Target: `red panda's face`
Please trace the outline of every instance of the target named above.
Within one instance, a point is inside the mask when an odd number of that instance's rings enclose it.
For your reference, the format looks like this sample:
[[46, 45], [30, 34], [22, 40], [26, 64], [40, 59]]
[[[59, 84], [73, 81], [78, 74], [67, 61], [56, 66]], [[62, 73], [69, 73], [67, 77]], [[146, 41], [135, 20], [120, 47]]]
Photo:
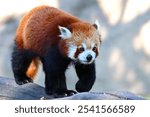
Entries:
[[96, 25], [96, 29], [94, 26], [87, 24], [79, 24], [81, 25], [74, 26], [72, 30], [72, 32], [68, 29], [64, 27], [59, 27], [59, 28], [61, 32], [61, 37], [64, 38], [65, 43], [67, 47], [67, 51], [66, 53], [68, 57], [75, 61], [77, 61], [81, 63], [82, 64], [90, 64], [95, 61], [95, 60], [99, 53], [100, 41], [100, 34], [97, 28], [98, 28], [98, 24], [94, 24]]

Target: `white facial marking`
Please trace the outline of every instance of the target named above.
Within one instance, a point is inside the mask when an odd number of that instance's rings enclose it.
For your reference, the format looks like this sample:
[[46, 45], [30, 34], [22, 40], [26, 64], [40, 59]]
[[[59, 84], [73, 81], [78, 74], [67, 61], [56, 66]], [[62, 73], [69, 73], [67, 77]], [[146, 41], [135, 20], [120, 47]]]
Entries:
[[93, 43], [91, 44], [91, 48], [92, 50], [95, 45], [95, 43]]
[[64, 39], [71, 38], [72, 34], [70, 31], [70, 30], [65, 27], [58, 26], [59, 29], [61, 34], [59, 36]]
[[86, 49], [87, 48], [85, 43], [82, 43], [83, 48]]
[[75, 45], [71, 45], [70, 47], [69, 45], [68, 57], [72, 59], [76, 59], [75, 58], [74, 56], [77, 49], [77, 46]]
[[[85, 51], [79, 54], [78, 58], [81, 63], [86, 64], [90, 64], [91, 63], [95, 60], [96, 56], [95, 52], [94, 52], [91, 50], [85, 50]], [[87, 59], [88, 54], [89, 55], [93, 56], [92, 57], [91, 61], [88, 62]]]

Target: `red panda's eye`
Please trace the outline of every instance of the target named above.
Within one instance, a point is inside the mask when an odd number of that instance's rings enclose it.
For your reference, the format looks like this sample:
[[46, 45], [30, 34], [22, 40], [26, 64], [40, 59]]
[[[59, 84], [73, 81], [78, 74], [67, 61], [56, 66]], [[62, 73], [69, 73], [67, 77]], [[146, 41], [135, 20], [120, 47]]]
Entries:
[[80, 47], [79, 50], [82, 52], [85, 50], [84, 47]]
[[97, 48], [94, 46], [92, 50], [95, 51], [96, 51]]

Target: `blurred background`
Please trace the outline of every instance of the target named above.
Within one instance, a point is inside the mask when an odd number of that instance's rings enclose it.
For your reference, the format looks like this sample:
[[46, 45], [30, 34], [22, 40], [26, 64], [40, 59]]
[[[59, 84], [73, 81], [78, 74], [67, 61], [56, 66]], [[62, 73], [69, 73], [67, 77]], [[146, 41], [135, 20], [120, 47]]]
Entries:
[[[1, 0], [0, 3], [0, 76], [4, 76], [6, 77], [13, 78], [13, 75], [10, 62], [11, 58], [11, 54], [13, 45], [13, 41], [15, 34], [16, 29], [21, 18], [26, 12], [37, 6], [44, 4], [56, 7], [63, 10], [68, 12], [82, 19], [92, 23], [97, 19], [98, 19], [101, 25], [102, 45], [100, 49], [100, 55], [96, 62], [97, 77], [96, 82], [91, 91], [129, 91], [136, 94], [146, 96], [150, 96], [150, 33], [150, 0], [7, 0], [3, 1]], [[77, 77], [73, 67], [70, 67], [66, 74], [67, 76], [67, 83], [69, 89], [74, 89], [74, 86], [77, 80]], [[44, 86], [44, 74], [41, 66], [37, 75], [35, 82], [43, 86]]]

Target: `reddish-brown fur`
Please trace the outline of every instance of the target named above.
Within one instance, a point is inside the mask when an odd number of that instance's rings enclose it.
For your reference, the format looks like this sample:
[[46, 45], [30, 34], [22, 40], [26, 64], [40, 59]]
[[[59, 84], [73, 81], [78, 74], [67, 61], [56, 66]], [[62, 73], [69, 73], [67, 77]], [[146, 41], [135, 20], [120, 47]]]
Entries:
[[60, 39], [60, 37], [58, 36], [60, 33], [58, 28], [59, 24], [61, 26], [68, 27], [71, 23], [79, 21], [78, 19], [72, 16], [57, 9], [52, 7], [46, 6], [41, 6], [36, 8], [35, 8], [25, 15], [21, 21], [19, 26], [17, 30], [16, 37], [16, 44], [20, 49], [24, 48], [25, 49], [31, 49], [41, 55], [46, 52], [47, 48], [45, 47], [49, 47], [51, 45], [58, 44], [58, 42]]
[[[32, 10], [23, 17], [18, 27], [16, 34], [15, 42], [18, 48], [18, 49], [22, 50], [23, 49], [31, 50], [41, 56], [43, 56], [47, 51], [48, 47], [58, 44], [63, 55], [67, 55], [67, 51], [68, 47], [67, 44], [71, 43], [75, 43], [76, 45], [80, 45], [83, 40], [84, 39], [89, 40], [89, 43], [91, 39], [95, 39], [93, 38], [91, 38], [91, 34], [94, 37], [97, 32], [95, 28], [91, 24], [84, 22], [73, 16], [69, 14], [55, 8], [47, 6], [41, 6], [37, 7]], [[59, 36], [60, 34], [59, 28], [58, 27], [59, 25], [68, 28], [71, 32], [75, 32], [73, 33], [73, 37], [77, 37], [80, 36], [81, 38], [79, 40], [71, 40], [73, 39], [67, 40], [61, 40]], [[36, 59], [33, 59], [33, 60], [27, 72], [26, 72], [28, 76], [33, 77], [35, 74], [37, 70], [36, 69], [38, 65], [38, 62], [37, 64]], [[80, 33], [81, 29], [84, 34], [84, 35], [81, 36]], [[92, 40], [96, 42], [100, 40]], [[79, 29], [78, 27], [80, 27], [80, 31]], [[90, 44], [86, 44], [89, 45], [91, 45]]]

